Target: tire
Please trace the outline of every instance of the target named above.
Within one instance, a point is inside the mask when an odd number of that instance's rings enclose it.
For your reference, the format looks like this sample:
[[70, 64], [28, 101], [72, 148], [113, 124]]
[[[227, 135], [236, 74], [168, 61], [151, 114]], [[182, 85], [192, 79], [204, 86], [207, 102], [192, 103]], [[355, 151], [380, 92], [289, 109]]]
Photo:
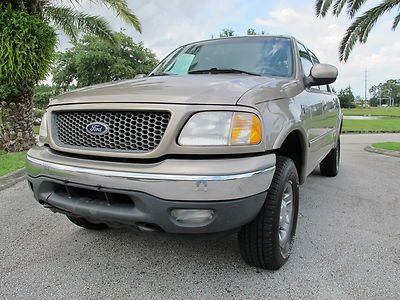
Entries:
[[67, 216], [67, 217], [71, 222], [80, 227], [91, 230], [103, 230], [108, 228], [107, 224], [99, 223], [98, 224], [90, 222], [83, 218], [79, 218], [70, 216]]
[[[242, 227], [238, 234], [238, 239], [241, 256], [250, 265], [260, 268], [272, 270], [277, 270], [285, 264], [289, 257], [296, 229], [298, 211], [299, 195], [299, 181], [296, 166], [290, 158], [277, 156], [277, 160], [275, 173], [267, 194], [266, 200], [261, 210], [255, 219], [250, 223]], [[291, 204], [287, 206], [287, 213], [290, 218], [289, 225], [284, 222], [281, 223], [281, 208], [291, 198], [292, 200]], [[290, 191], [292, 196], [284, 201], [284, 196], [289, 194]], [[282, 223], [284, 224], [287, 229], [286, 234], [284, 234]]]
[[340, 165], [340, 136], [337, 143], [337, 146], [330, 151], [320, 164], [320, 169], [321, 175], [329, 177], [334, 177], [338, 174]]

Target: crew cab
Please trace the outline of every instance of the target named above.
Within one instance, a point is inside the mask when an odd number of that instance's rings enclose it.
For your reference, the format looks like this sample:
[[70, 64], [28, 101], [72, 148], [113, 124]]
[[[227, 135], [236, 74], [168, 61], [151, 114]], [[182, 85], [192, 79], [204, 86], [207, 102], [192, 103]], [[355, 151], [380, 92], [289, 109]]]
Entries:
[[28, 152], [26, 166], [29, 184], [36, 200], [46, 208], [65, 215], [76, 225], [89, 229], [105, 229], [109, 227], [129, 227], [145, 231], [155, 231], [194, 237], [203, 236], [216, 237], [237, 232], [241, 255], [248, 264], [261, 268], [278, 269], [289, 259], [295, 233], [299, 204], [299, 186], [318, 165], [323, 176], [336, 176], [339, 169], [342, 115], [338, 99], [330, 86], [337, 78], [338, 70], [331, 65], [321, 64], [314, 53], [292, 36], [254, 36], [217, 39], [195, 42], [178, 48], [170, 54], [147, 76], [81, 88], [58, 96], [50, 102], [40, 128], [39, 143]]

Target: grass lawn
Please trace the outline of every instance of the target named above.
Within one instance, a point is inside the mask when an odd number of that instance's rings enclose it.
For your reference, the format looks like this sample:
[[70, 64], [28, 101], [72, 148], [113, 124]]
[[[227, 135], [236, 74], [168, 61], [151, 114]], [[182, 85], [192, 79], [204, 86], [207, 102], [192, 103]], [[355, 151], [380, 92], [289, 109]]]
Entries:
[[375, 149], [376, 148], [387, 150], [396, 151], [400, 151], [400, 142], [385, 142], [383, 143], [376, 143], [372, 145]]
[[378, 120], [343, 120], [343, 131], [346, 132], [353, 131], [357, 132], [362, 131], [400, 131], [400, 118], [389, 118]]
[[382, 116], [386, 118], [377, 120], [344, 120], [343, 127], [343, 132], [347, 133], [356, 132], [387, 132], [400, 131], [400, 107], [372, 107], [370, 108], [365, 108], [343, 109], [343, 114], [346, 116]]
[[341, 109], [343, 110], [343, 114], [347, 116], [387, 116], [400, 117], [400, 107], [373, 107], [369, 108], [361, 108], [345, 109]]
[[39, 134], [40, 126], [36, 125], [34, 125], [33, 130], [36, 135]]
[[22, 168], [26, 165], [25, 164], [26, 152], [8, 153], [5, 152], [0, 150], [0, 176], [2, 176]]

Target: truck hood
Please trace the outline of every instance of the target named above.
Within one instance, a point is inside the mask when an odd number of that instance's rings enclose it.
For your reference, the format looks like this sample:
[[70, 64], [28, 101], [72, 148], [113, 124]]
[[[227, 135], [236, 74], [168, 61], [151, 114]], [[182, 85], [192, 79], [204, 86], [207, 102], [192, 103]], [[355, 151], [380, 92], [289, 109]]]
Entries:
[[269, 86], [273, 89], [280, 85], [275, 78], [260, 76], [254, 76], [243, 74], [217, 74], [203, 75], [197, 75], [173, 76], [148, 77], [140, 79], [127, 80], [91, 86], [72, 91], [59, 96], [51, 101], [50, 105], [88, 103], [102, 103], [106, 102], [127, 103], [160, 103], [183, 104], [205, 104], [228, 105], [235, 105], [244, 94], [255, 87], [262, 86]]

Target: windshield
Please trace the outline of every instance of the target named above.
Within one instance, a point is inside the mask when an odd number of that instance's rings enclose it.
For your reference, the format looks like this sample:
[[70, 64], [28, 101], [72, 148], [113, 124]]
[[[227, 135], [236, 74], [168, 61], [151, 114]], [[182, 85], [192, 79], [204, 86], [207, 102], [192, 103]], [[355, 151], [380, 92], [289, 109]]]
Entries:
[[198, 74], [207, 73], [215, 74], [220, 73], [239, 73], [239, 72], [256, 75], [288, 77], [292, 76], [293, 66], [293, 60], [291, 43], [290, 39], [281, 37], [254, 37], [252, 38], [242, 38], [220, 39], [190, 44], [177, 49], [161, 62], [151, 74], [152, 76], [173, 75]]

